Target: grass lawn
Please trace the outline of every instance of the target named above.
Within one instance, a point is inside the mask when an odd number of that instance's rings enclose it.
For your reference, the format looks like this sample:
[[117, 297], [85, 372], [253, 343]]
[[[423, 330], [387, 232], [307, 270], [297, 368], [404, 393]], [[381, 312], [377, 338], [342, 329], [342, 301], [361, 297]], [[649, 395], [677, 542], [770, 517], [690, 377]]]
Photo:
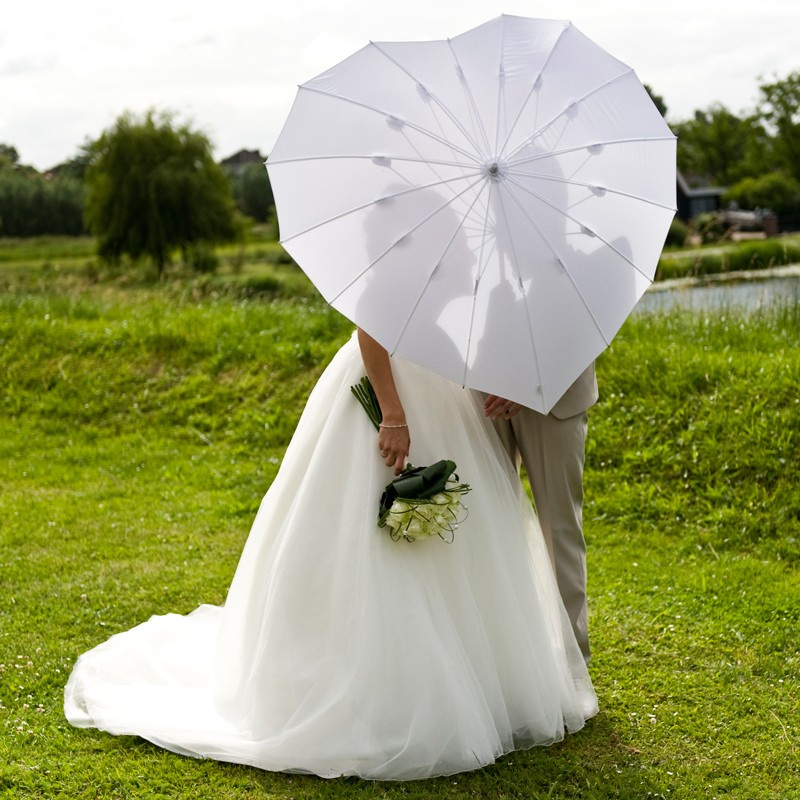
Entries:
[[482, 771], [423, 782], [383, 784], [349, 779], [326, 781], [180, 757], [137, 739], [72, 729], [62, 717], [62, 687], [78, 653], [155, 614], [222, 602], [255, 511], [278, 466], [309, 389], [352, 328], [311, 293], [292, 267], [256, 254], [226, 280], [175, 278], [162, 285], [97, 275], [85, 266], [86, 252], [77, 246], [48, 254], [47, 265], [0, 256], [0, 798], [430, 798], [653, 798], [788, 800], [800, 797], [800, 543], [800, 309], [792, 307], [757, 316], [674, 314], [632, 318], [597, 364], [602, 400], [591, 413], [587, 461], [585, 525], [589, 548], [592, 668], [602, 711], [582, 732], [553, 747], [512, 754]]

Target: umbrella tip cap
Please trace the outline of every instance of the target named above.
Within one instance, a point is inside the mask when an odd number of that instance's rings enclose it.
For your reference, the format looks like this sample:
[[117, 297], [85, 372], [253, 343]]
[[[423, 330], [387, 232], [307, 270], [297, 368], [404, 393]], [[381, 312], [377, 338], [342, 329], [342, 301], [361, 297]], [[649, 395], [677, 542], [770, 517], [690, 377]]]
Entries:
[[497, 160], [492, 160], [485, 162], [484, 167], [485, 173], [488, 178], [496, 180], [502, 176], [503, 170], [503, 163]]

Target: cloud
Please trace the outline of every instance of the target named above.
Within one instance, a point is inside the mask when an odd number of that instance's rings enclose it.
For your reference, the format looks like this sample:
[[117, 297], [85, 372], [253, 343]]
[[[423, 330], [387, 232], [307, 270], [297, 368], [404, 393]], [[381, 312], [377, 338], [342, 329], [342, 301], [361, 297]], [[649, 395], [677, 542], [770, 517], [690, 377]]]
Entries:
[[45, 73], [51, 71], [55, 66], [57, 62], [57, 57], [53, 55], [51, 56], [40, 56], [28, 57], [22, 56], [6, 59], [0, 63], [0, 77], [7, 77]]
[[[409, 40], [451, 37], [500, 14], [496, 0], [407, 0], [403, 4], [381, 0], [298, 0], [254, 5], [247, 0], [195, 0], [191, 5], [167, 0], [140, 0], [135, 5], [96, 0], [27, 0], [13, 4], [13, 24], [0, 33], [0, 140], [16, 147], [27, 161], [42, 169], [74, 155], [85, 138], [98, 136], [124, 109], [139, 113], [151, 107], [174, 110], [208, 132], [222, 156], [244, 146], [269, 151], [292, 104], [297, 87], [372, 40]], [[581, 30], [626, 63], [667, 102], [672, 120], [682, 119], [718, 100], [736, 113], [754, 107], [759, 77], [784, 76], [798, 67], [796, 52], [786, 40], [800, 22], [800, 5], [794, 0], [729, 0], [722, 14], [711, 4], [680, 0], [657, 6], [636, 0], [536, 0], [503, 0], [505, 13], [572, 20]]]

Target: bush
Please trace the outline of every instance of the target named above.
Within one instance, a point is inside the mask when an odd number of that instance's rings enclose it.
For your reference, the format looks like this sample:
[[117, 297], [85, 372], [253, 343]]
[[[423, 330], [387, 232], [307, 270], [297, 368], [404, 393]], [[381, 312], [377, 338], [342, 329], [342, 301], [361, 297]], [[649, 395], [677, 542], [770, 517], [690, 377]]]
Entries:
[[739, 244], [736, 248], [725, 253], [727, 260], [727, 271], [756, 270], [796, 263], [800, 262], [800, 245], [793, 243], [787, 243], [777, 239], [746, 242]]
[[195, 272], [202, 273], [215, 273], [219, 265], [219, 259], [213, 247], [204, 242], [200, 242], [186, 248], [185, 261]]
[[732, 202], [744, 209], [769, 209], [777, 215], [780, 220], [800, 218], [800, 182], [791, 177], [779, 172], [773, 172], [757, 177], [746, 178], [730, 188], [723, 197], [723, 202], [727, 203]]
[[668, 246], [681, 247], [686, 243], [689, 235], [689, 228], [681, 219], [676, 216], [672, 221], [667, 235], [665, 244]]
[[691, 224], [693, 231], [699, 235], [703, 243], [710, 243], [719, 241], [725, 235], [725, 226], [720, 216], [715, 212], [708, 212], [697, 215], [692, 221]]

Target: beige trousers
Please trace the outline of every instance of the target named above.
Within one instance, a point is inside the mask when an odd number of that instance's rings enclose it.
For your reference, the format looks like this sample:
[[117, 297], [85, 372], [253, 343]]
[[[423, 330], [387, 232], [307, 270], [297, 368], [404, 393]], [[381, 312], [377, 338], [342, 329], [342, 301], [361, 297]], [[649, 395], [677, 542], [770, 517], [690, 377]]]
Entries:
[[517, 469], [522, 461], [530, 482], [536, 509], [552, 562], [559, 590], [579, 645], [588, 664], [590, 655], [588, 632], [586, 546], [582, 528], [583, 474], [588, 417], [585, 411], [564, 420], [525, 408], [510, 420], [496, 420], [495, 425], [505, 448]]

